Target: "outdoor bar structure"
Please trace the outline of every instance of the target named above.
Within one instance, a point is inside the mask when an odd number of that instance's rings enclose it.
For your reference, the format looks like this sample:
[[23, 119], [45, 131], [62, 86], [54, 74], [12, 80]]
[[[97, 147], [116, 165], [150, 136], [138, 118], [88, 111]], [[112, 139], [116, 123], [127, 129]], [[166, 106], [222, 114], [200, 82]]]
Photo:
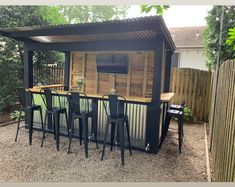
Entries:
[[[66, 91], [78, 89], [76, 82], [78, 77], [84, 77], [84, 85], [81, 90], [87, 94], [92, 104], [92, 109], [96, 111], [96, 118], [98, 130], [98, 140], [102, 141], [106, 116], [102, 105], [101, 98], [103, 94], [109, 94], [112, 89], [115, 89], [117, 94], [126, 97], [128, 104], [128, 113], [130, 124], [130, 133], [132, 146], [139, 149], [146, 150], [151, 153], [157, 153], [158, 149], [160, 129], [161, 125], [162, 103], [170, 101], [161, 93], [168, 93], [170, 84], [171, 58], [175, 50], [175, 46], [168, 30], [161, 16], [151, 16], [131, 19], [119, 20], [91, 23], [51, 26], [45, 26], [5, 29], [0, 30], [1, 35], [15, 39], [24, 42], [24, 84], [26, 88], [31, 88], [36, 94], [40, 87], [34, 87], [33, 82], [33, 51], [59, 51], [65, 54], [64, 80], [63, 91], [60, 91], [61, 95], [65, 95]], [[65, 98], [63, 102], [65, 106], [68, 105]], [[64, 119], [61, 119], [61, 125], [63, 126]]]

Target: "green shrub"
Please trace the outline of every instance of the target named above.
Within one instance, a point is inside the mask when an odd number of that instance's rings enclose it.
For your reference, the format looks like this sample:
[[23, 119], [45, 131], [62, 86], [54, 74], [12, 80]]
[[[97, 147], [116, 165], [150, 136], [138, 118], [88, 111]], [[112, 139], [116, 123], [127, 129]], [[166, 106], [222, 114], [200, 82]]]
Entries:
[[192, 112], [190, 108], [186, 107], [185, 107], [183, 111], [184, 117], [184, 121], [190, 121], [192, 118]]
[[[16, 110], [10, 114], [10, 119], [18, 121], [17, 120], [19, 119], [20, 115], [20, 111]], [[25, 115], [23, 111], [22, 112], [21, 119], [23, 119]]]

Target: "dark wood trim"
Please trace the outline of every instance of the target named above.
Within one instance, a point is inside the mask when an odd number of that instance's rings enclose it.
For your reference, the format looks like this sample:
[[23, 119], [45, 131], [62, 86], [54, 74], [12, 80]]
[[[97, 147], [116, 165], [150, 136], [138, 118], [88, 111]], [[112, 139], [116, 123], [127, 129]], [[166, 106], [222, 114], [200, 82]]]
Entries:
[[73, 51], [109, 51], [134, 50], [154, 50], [155, 48], [156, 43], [159, 41], [152, 39], [150, 40], [118, 40], [104, 41], [84, 42], [61, 43], [28, 43], [28, 48], [31, 50], [48, 51], [53, 50], [62, 51], [60, 50]]
[[158, 149], [159, 141], [159, 133], [160, 119], [161, 109], [160, 107], [161, 103], [160, 99], [161, 89], [161, 82], [162, 68], [163, 54], [165, 45], [165, 41], [163, 37], [162, 36], [157, 44], [156, 42], [155, 55], [153, 77], [152, 98], [152, 102], [147, 106], [147, 110], [146, 131], [146, 145], [150, 144], [149, 145], [149, 152], [152, 153], [158, 153], [159, 147]]
[[165, 76], [164, 91], [165, 92], [169, 92], [170, 90], [170, 86], [171, 70], [171, 65], [173, 52], [170, 50], [168, 50], [166, 56], [166, 61]]
[[66, 51], [65, 54], [65, 64], [64, 79], [64, 90], [67, 90], [65, 91], [69, 90], [70, 80], [70, 69], [71, 59], [71, 55], [70, 51]]

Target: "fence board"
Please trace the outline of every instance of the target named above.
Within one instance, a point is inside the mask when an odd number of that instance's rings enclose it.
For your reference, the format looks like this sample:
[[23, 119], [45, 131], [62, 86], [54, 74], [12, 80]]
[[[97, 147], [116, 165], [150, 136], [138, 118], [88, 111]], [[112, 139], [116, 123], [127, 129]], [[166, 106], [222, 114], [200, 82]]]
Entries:
[[[225, 182], [234, 182], [235, 180], [234, 176], [235, 174], [235, 112], [235, 65], [234, 61], [225, 61], [220, 67], [213, 75], [212, 94], [211, 104], [210, 111], [209, 122], [211, 141], [210, 145], [212, 153], [212, 158], [214, 162], [215, 175], [216, 181]], [[217, 87], [216, 89], [217, 76], [218, 74], [218, 80]]]
[[208, 120], [209, 110], [209, 101], [208, 97], [210, 90], [210, 86], [211, 78], [211, 73], [206, 71], [199, 70], [188, 68], [173, 68], [171, 71], [171, 86], [170, 90], [175, 93], [175, 95], [172, 101], [172, 103], [176, 104], [180, 104], [181, 103], [186, 99], [190, 99], [187, 103], [187, 107], [191, 109], [193, 113], [194, 119], [194, 121], [206, 121]]

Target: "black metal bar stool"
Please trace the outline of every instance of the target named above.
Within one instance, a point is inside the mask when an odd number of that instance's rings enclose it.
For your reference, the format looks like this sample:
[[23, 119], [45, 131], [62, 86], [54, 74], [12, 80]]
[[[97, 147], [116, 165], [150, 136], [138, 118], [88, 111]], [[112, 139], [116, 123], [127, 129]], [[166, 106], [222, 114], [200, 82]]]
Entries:
[[178, 122], [178, 135], [179, 147], [179, 151], [181, 154], [181, 150], [183, 139], [183, 111], [178, 110], [174, 110], [168, 109], [166, 115], [165, 123], [163, 129], [160, 142], [159, 148], [160, 148], [167, 134], [169, 128], [170, 122], [172, 117], [177, 118]]
[[[183, 114], [184, 110], [184, 109], [187, 103], [191, 98], [185, 100], [179, 105], [173, 105], [175, 104], [170, 105], [170, 109], [173, 110], [177, 110], [182, 111]], [[184, 136], [184, 131], [182, 126], [182, 136]]]
[[[46, 107], [46, 112], [44, 124], [42, 141], [41, 143], [41, 147], [43, 146], [43, 142], [45, 137], [46, 130], [45, 128], [46, 124], [49, 125], [45, 122], [48, 120], [48, 115], [52, 115], [54, 131], [53, 129], [52, 132], [54, 133], [54, 137], [56, 140], [56, 146], [58, 152], [59, 150], [59, 142], [60, 124], [60, 115], [63, 114], [65, 115], [67, 126], [67, 131], [69, 135], [69, 126], [67, 114], [67, 111], [65, 107], [61, 107], [61, 103], [60, 96], [57, 91], [53, 91], [57, 95], [54, 95], [59, 97], [59, 108], [52, 105], [52, 91], [49, 89], [44, 89], [40, 91], [40, 93], [41, 97]], [[51, 131], [52, 130], [50, 129], [46, 129], [49, 131]], [[45, 99], [44, 97], [45, 95]]]
[[[84, 137], [84, 142], [85, 152], [85, 156], [88, 157], [88, 137], [89, 139], [88, 132], [88, 118], [90, 117], [92, 120], [92, 135], [89, 137], [94, 136], [96, 144], [96, 146], [98, 149], [97, 134], [93, 134], [97, 132], [97, 128], [95, 131], [94, 128], [94, 124], [93, 115], [92, 111], [89, 110], [89, 104], [87, 95], [85, 93], [73, 92], [68, 92], [67, 94], [67, 98], [69, 103], [70, 112], [69, 115], [69, 122], [70, 126], [69, 143], [68, 153], [70, 153], [71, 144], [72, 140], [72, 136], [74, 135], [74, 121], [75, 119], [79, 119], [79, 132], [80, 146], [82, 143], [83, 135]], [[82, 98], [84, 102], [82, 104], [81, 100]]]
[[[127, 137], [128, 139], [128, 144], [130, 155], [132, 155], [131, 148], [130, 140], [129, 127], [129, 123], [127, 113], [127, 104], [126, 100], [123, 96], [113, 95], [104, 95], [102, 98], [103, 105], [105, 109], [105, 111], [107, 115], [107, 122], [105, 128], [105, 133], [104, 138], [103, 149], [101, 159], [102, 162], [104, 156], [105, 150], [108, 134], [108, 132], [110, 124], [112, 125], [111, 132], [111, 147], [110, 149], [112, 150], [113, 143], [114, 139], [114, 135], [116, 126], [120, 127], [119, 128], [120, 143], [121, 151], [121, 159], [123, 167], [124, 165], [124, 146], [125, 148], [124, 141], [124, 136], [125, 138], [124, 130], [124, 126], [126, 126]], [[106, 104], [105, 103], [105, 97], [108, 97], [109, 109], [109, 113], [108, 113]]]
[[[20, 114], [18, 119], [16, 135], [15, 139], [15, 143], [17, 141], [19, 129], [23, 127], [28, 127], [29, 129], [29, 143], [31, 146], [32, 142], [33, 125], [33, 121], [34, 111], [38, 111], [40, 112], [40, 116], [42, 128], [43, 130], [43, 123], [42, 114], [42, 110], [40, 105], [36, 105], [34, 104], [34, 100], [31, 92], [29, 89], [22, 87], [18, 88], [17, 88], [15, 92], [18, 100], [21, 106], [20, 109]], [[25, 112], [25, 117], [29, 117], [28, 118], [27, 122], [28, 124], [27, 126], [26, 121], [25, 119], [25, 125], [21, 127], [20, 126], [20, 122], [22, 115], [22, 111]]]

